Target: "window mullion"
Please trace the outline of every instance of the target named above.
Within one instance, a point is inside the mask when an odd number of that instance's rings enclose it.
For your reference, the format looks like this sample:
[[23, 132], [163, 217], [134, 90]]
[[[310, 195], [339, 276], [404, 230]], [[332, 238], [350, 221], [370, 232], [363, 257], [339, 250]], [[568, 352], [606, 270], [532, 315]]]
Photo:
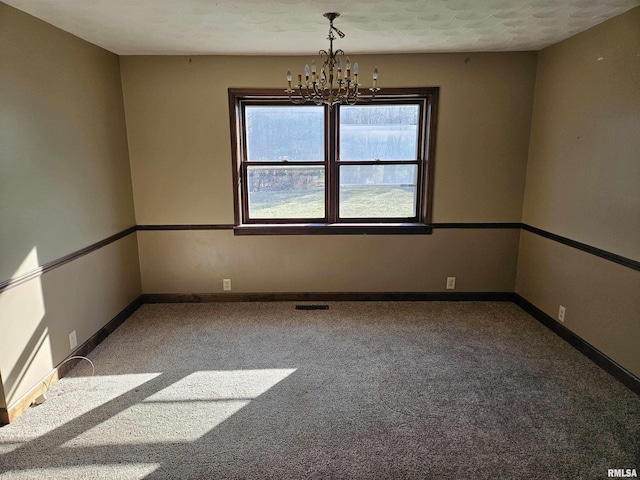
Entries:
[[338, 218], [338, 190], [339, 174], [337, 162], [339, 157], [338, 150], [338, 130], [337, 132], [339, 106], [337, 105], [332, 108], [325, 107], [326, 121], [325, 133], [327, 144], [327, 157], [328, 161], [327, 170], [328, 174], [327, 191], [327, 215], [329, 223], [335, 223]]

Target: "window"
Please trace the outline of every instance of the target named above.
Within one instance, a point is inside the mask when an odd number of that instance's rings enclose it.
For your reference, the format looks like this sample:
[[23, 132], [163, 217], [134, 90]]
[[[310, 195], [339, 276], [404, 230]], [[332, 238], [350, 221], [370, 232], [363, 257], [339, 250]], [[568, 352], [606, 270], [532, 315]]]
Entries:
[[387, 89], [372, 102], [353, 105], [337, 105], [332, 108], [312, 104], [294, 105], [278, 90], [229, 90], [234, 171], [234, 198], [236, 233], [429, 233], [433, 178], [433, 159], [438, 88], [417, 89]]

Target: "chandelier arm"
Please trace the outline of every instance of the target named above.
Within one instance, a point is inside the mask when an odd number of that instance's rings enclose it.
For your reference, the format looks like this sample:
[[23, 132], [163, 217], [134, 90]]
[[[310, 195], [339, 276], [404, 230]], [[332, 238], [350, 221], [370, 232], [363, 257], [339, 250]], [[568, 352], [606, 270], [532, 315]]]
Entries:
[[352, 81], [348, 79], [347, 84], [346, 93], [347, 97], [353, 96], [355, 91], [354, 85]]
[[327, 75], [328, 72], [326, 71], [327, 67], [330, 63], [331, 57], [331, 51], [327, 52], [326, 50], [320, 50], [319, 52], [320, 60], [323, 62], [320, 68], [321, 75], [319, 75], [320, 79], [319, 83], [324, 87], [326, 83]]
[[302, 85], [298, 85], [298, 96], [301, 98], [296, 98], [292, 95], [295, 93], [295, 89], [289, 89], [285, 90], [289, 96], [289, 101], [295, 105], [302, 105], [302, 104], [307, 102], [303, 93], [302, 92]]
[[305, 97], [297, 98], [296, 98], [292, 96], [293, 90], [291, 91], [287, 91], [290, 102], [294, 104], [299, 105], [307, 102], [306, 101], [304, 98]]
[[322, 96], [320, 91], [318, 90], [318, 86], [317, 82], [314, 82], [312, 86], [313, 86], [313, 93], [312, 97], [317, 97]]
[[307, 102], [312, 101], [314, 101], [313, 100], [315, 96], [313, 92], [313, 89], [310, 90], [308, 83], [306, 86], [305, 84], [305, 89], [303, 93], [303, 96]]
[[350, 87], [350, 83], [348, 80], [344, 79], [343, 78], [342, 87], [343, 87], [342, 90], [344, 94], [344, 95], [348, 95], [348, 94]]

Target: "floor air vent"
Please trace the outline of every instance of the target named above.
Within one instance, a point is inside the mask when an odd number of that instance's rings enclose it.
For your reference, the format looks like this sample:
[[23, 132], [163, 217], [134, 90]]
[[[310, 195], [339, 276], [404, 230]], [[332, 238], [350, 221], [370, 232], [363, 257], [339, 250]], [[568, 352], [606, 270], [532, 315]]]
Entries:
[[326, 305], [296, 305], [295, 308], [297, 310], [328, 310], [330, 306]]

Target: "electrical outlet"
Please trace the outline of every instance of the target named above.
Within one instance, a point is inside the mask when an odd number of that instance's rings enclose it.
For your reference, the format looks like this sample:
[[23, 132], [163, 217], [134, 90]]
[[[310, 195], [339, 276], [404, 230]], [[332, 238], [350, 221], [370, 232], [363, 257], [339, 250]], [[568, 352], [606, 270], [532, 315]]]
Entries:
[[76, 329], [69, 334], [69, 338], [70, 350], [74, 350], [77, 346], [77, 338]]
[[560, 305], [559, 307], [558, 318], [559, 321], [564, 323], [566, 310], [564, 306]]
[[223, 279], [223, 290], [226, 291], [231, 291], [231, 279]]
[[447, 277], [446, 288], [447, 289], [455, 289], [456, 279], [456, 277]]

